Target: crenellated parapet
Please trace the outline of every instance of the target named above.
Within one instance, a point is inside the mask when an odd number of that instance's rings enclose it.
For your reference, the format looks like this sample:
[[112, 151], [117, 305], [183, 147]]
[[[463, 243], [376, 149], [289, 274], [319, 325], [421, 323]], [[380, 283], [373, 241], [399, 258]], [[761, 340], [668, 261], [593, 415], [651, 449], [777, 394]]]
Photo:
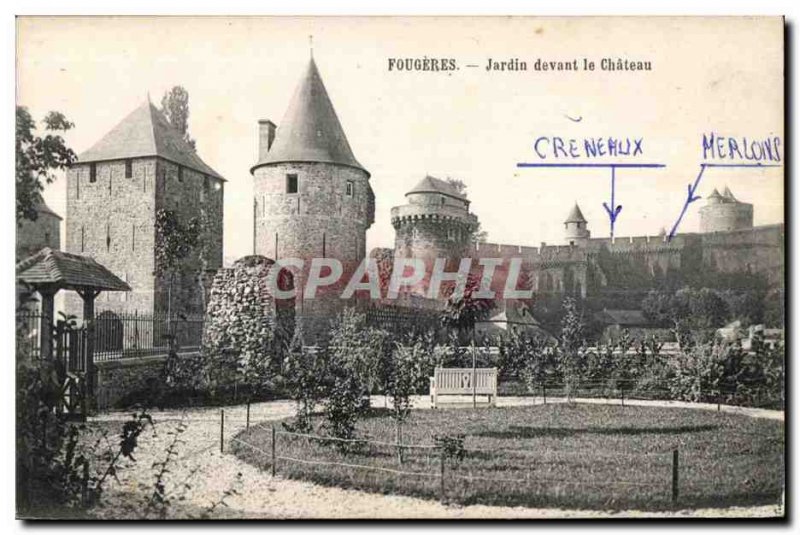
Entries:
[[589, 250], [596, 251], [603, 249], [612, 254], [619, 255], [624, 255], [629, 254], [634, 255], [654, 253], [661, 253], [680, 252], [692, 238], [687, 239], [685, 235], [674, 236], [672, 240], [667, 240], [666, 236], [660, 235], [656, 236], [617, 237], [613, 239], [609, 238], [595, 238], [590, 240], [587, 247]]
[[507, 244], [487, 243], [472, 244], [469, 253], [472, 258], [499, 258], [508, 259], [518, 257], [523, 259], [525, 264], [553, 265], [575, 263], [586, 263], [588, 255], [588, 251], [578, 246], [560, 245], [548, 245], [543, 243], [540, 247], [533, 247]]
[[409, 204], [391, 208], [391, 222], [396, 229], [405, 224], [412, 224], [419, 221], [431, 221], [460, 224], [467, 228], [468, 231], [476, 227], [478, 223], [477, 216], [460, 208], [451, 206], [441, 206], [421, 204]]

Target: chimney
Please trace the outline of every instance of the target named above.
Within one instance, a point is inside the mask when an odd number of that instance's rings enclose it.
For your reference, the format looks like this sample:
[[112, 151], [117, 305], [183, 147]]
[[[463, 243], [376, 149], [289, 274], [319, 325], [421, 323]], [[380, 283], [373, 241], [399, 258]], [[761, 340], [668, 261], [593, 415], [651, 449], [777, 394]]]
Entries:
[[261, 161], [265, 159], [275, 138], [276, 126], [273, 122], [267, 119], [258, 120], [259, 128], [259, 137], [258, 160]]

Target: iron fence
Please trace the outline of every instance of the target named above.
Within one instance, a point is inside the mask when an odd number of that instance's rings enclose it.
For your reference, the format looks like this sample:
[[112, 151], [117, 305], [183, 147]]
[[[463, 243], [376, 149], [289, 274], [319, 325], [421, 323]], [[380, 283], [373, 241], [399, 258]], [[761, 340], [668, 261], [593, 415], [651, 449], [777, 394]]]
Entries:
[[[108, 311], [104, 311], [97, 315], [94, 321], [93, 345], [95, 362], [160, 355], [167, 354], [172, 341], [180, 352], [194, 352], [200, 350], [202, 340], [204, 320], [202, 316], [168, 315], [162, 314], [147, 315], [135, 313], [129, 314], [119, 314]], [[40, 331], [42, 327], [42, 313], [31, 311], [17, 312], [17, 351], [36, 359], [41, 358]], [[63, 352], [73, 358], [77, 358], [76, 354], [86, 351], [86, 325], [80, 326], [74, 329], [57, 328], [60, 321], [56, 320], [57, 335], [54, 343], [63, 345]]]

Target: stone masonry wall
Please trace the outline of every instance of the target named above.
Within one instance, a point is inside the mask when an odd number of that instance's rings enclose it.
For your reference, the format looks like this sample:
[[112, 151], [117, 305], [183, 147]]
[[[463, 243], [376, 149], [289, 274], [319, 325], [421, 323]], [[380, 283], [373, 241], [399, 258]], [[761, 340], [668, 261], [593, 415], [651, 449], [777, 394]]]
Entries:
[[[148, 357], [95, 363], [96, 375], [95, 387], [97, 410], [104, 410], [112, 408], [119, 408], [125, 404], [126, 399], [132, 399], [135, 394], [162, 388], [165, 356]], [[143, 394], [140, 398], [148, 396]]]
[[721, 203], [719, 204], [711, 204], [704, 206], [700, 209], [700, 217], [701, 215], [700, 228], [702, 233], [721, 232], [752, 228], [753, 226], [753, 205], [746, 203]]
[[[281, 345], [289, 342], [294, 331], [294, 300], [276, 300], [270, 292], [268, 277], [274, 264], [272, 260], [259, 256], [247, 256], [235, 262], [232, 268], [219, 269], [213, 281], [207, 310], [203, 341], [203, 348], [210, 352], [232, 351], [236, 358], [244, 362], [269, 360]], [[278, 288], [291, 289], [291, 279], [278, 279]]]
[[[96, 163], [96, 182], [90, 182], [90, 164], [78, 164], [67, 171], [66, 252], [91, 256], [133, 287], [133, 292], [103, 292], [96, 300], [96, 311], [111, 310], [117, 312], [129, 312], [152, 313], [154, 308], [154, 246], [155, 188], [157, 180], [157, 163], [155, 158], [132, 159], [132, 178], [125, 178], [125, 160]], [[82, 302], [79, 295], [69, 292], [65, 300], [67, 312], [82, 318]]]
[[470, 234], [466, 225], [455, 219], [443, 219], [426, 218], [414, 220], [404, 220], [395, 224], [395, 256], [402, 258], [420, 258], [431, 260], [437, 258], [458, 259], [470, 257]]
[[[260, 167], [254, 171], [254, 187], [256, 219], [256, 254], [275, 259], [295, 257], [304, 259], [323, 256], [358, 263], [365, 255], [366, 230], [369, 226], [368, 217], [368, 177], [364, 172], [350, 167], [320, 163], [286, 163]], [[298, 178], [298, 193], [286, 193], [286, 174], [296, 174]], [[353, 196], [347, 196], [346, 190], [348, 181], [353, 182]]]
[[[368, 176], [364, 171], [346, 166], [323, 163], [286, 163], [263, 166], [254, 171], [255, 221], [255, 253], [271, 259], [299, 258], [305, 262], [305, 270], [295, 274], [295, 286], [300, 293], [304, 287], [312, 257], [336, 258], [343, 263], [345, 281], [366, 255], [366, 231], [370, 224], [370, 194]], [[306, 303], [298, 297], [297, 304], [298, 318], [329, 317], [347, 306], [339, 297], [341, 287], [333, 287]], [[324, 329], [324, 322], [310, 319], [304, 333], [311, 340]], [[287, 193], [287, 174], [297, 174], [298, 193]], [[352, 184], [351, 196], [347, 192], [348, 182]]]

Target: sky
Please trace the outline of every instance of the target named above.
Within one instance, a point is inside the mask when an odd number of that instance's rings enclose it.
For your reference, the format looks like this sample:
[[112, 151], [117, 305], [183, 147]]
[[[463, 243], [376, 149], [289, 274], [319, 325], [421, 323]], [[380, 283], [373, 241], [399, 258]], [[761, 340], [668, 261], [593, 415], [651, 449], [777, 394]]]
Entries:
[[[536, 246], [563, 243], [563, 222], [575, 201], [579, 203], [594, 238], [609, 236], [610, 223], [602, 202], [610, 203], [611, 183], [609, 169], [520, 169], [516, 163], [538, 161], [533, 142], [543, 136], [576, 139], [607, 137], [642, 139], [642, 154], [624, 161], [665, 164], [659, 169], [617, 169], [615, 183], [615, 204], [624, 206], [615, 223], [616, 237], [654, 235], [674, 225], [702, 163], [702, 135], [713, 131], [727, 137], [757, 139], [783, 136], [783, 28], [781, 19], [733, 18], [703, 19], [677, 18], [453, 18], [105, 17], [21, 18], [17, 22], [17, 100], [39, 120], [50, 110], [62, 111], [76, 126], [65, 138], [77, 154], [87, 149], [149, 96], [156, 105], [171, 86], [182, 85], [190, 94], [189, 128], [200, 157], [228, 180], [225, 191], [224, 256], [230, 260], [252, 253], [252, 177], [248, 171], [256, 160], [258, 119], [280, 121], [309, 57], [312, 34], [314, 58], [356, 158], [369, 171], [376, 196], [376, 222], [367, 232], [367, 248], [393, 246], [394, 232], [389, 217], [391, 207], [404, 203], [404, 194], [426, 175], [458, 178], [467, 184], [471, 206], [491, 242]], [[739, 200], [754, 203], [755, 225], [783, 222], [783, 168], [755, 169], [707, 168], [696, 192], [702, 196], [728, 185]], [[389, 58], [454, 58], [460, 69], [448, 72], [388, 71]], [[534, 61], [571, 61], [585, 57], [597, 63], [595, 72], [534, 72]], [[598, 67], [603, 57], [650, 61], [651, 72], [606, 72]], [[57, 213], [66, 214], [64, 177], [45, 190], [45, 200]], [[529, 71], [486, 72], [489, 58], [501, 61], [517, 58], [528, 63]], [[690, 204], [679, 230], [698, 232], [701, 201]]]

